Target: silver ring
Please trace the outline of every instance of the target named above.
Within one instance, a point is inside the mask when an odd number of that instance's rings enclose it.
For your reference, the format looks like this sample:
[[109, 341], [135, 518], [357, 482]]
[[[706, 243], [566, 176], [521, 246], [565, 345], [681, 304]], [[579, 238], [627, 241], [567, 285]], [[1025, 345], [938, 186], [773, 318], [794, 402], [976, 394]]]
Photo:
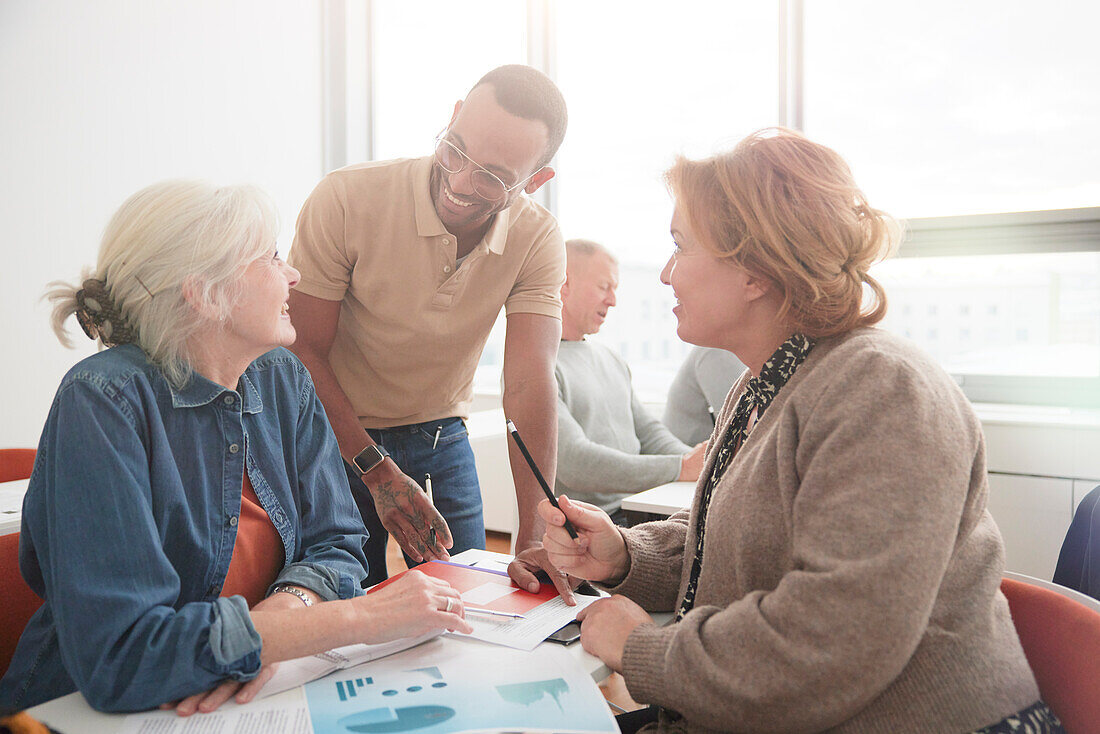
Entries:
[[447, 596], [446, 601], [446, 605], [444, 611], [449, 614], [452, 610], [452, 605], [453, 599]]

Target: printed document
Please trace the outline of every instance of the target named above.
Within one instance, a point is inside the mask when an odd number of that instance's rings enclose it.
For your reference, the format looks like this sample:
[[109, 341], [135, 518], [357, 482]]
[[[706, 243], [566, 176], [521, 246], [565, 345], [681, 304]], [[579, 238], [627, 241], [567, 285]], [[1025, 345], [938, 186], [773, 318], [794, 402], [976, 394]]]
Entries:
[[463, 732], [619, 732], [615, 721], [595, 682], [567, 650], [551, 645], [530, 653], [465, 640], [435, 639], [417, 647], [319, 680], [305, 686], [314, 734], [378, 733], [415, 731], [419, 734], [457, 734]]
[[[560, 598], [552, 584], [542, 584], [540, 591], [534, 594], [516, 586], [505, 572], [440, 561], [434, 561], [416, 566], [417, 571], [446, 581], [460, 592], [465, 606], [524, 615], [525, 619], [467, 614], [466, 619], [473, 629], [472, 638], [522, 650], [532, 650], [556, 630], [574, 620], [578, 612], [599, 597], [576, 595], [577, 606], [569, 606]], [[372, 588], [380, 588], [393, 580], [391, 579]], [[461, 637], [468, 637], [458, 633], [448, 633]]]

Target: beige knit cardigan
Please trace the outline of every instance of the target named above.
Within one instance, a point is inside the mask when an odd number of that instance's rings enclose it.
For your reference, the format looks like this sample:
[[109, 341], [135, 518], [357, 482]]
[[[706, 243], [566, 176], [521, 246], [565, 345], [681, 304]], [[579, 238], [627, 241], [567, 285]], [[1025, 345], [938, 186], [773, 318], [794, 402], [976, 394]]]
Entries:
[[[678, 710], [685, 719], [659, 725], [659, 731], [964, 733], [979, 729], [1035, 702], [1039, 695], [999, 587], [1004, 564], [1002, 538], [988, 511], [983, 435], [972, 407], [948, 374], [911, 344], [878, 329], [863, 329], [819, 341], [758, 422], [714, 491], [706, 524], [704, 555], [695, 606], [681, 622], [665, 627], [641, 626], [628, 637], [623, 660], [625, 682], [633, 699]], [[632, 566], [621, 584], [613, 588], [652, 611], [676, 610], [688, 581], [700, 494], [715, 455], [715, 438], [690, 511], [624, 532]], [[723, 436], [746, 376], [733, 388], [718, 419], [714, 436]]]

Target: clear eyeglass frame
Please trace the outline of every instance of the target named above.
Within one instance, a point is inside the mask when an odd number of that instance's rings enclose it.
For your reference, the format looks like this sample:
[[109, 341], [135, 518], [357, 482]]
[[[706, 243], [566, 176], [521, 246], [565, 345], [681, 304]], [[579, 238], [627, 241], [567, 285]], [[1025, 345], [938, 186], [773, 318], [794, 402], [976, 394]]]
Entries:
[[[488, 201], [497, 201], [505, 197], [511, 192], [525, 185], [546, 166], [541, 167], [525, 178], [513, 185], [509, 186], [497, 176], [475, 161], [453, 143], [445, 138], [449, 130], [444, 130], [436, 139], [434, 158], [436, 164], [445, 172], [452, 175], [459, 173], [472, 164], [475, 170], [470, 173], [471, 186], [478, 196]], [[452, 154], [457, 155], [462, 164], [455, 166], [453, 160], [445, 162], [444, 158]]]

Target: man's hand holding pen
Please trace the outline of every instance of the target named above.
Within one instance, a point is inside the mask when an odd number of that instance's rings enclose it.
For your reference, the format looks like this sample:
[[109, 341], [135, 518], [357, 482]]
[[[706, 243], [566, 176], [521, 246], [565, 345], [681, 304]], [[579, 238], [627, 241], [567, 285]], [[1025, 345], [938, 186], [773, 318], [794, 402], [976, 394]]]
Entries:
[[371, 493], [379, 518], [386, 529], [396, 540], [406, 554], [416, 562], [428, 560], [449, 560], [448, 548], [452, 547], [453, 541], [447, 523], [434, 506], [425, 491], [410, 477], [404, 474], [389, 457], [384, 462], [362, 477]]
[[[574, 582], [550, 561], [544, 548], [536, 543], [518, 551], [508, 570], [510, 576], [519, 585], [526, 588], [533, 593], [538, 591], [540, 583], [539, 574], [543, 572], [569, 606], [577, 605], [573, 590]], [[549, 503], [556, 506], [556, 501], [552, 491], [513, 422], [509, 418], [506, 424], [507, 430], [523, 457]], [[567, 521], [564, 528], [575, 538], [576, 532]]]

